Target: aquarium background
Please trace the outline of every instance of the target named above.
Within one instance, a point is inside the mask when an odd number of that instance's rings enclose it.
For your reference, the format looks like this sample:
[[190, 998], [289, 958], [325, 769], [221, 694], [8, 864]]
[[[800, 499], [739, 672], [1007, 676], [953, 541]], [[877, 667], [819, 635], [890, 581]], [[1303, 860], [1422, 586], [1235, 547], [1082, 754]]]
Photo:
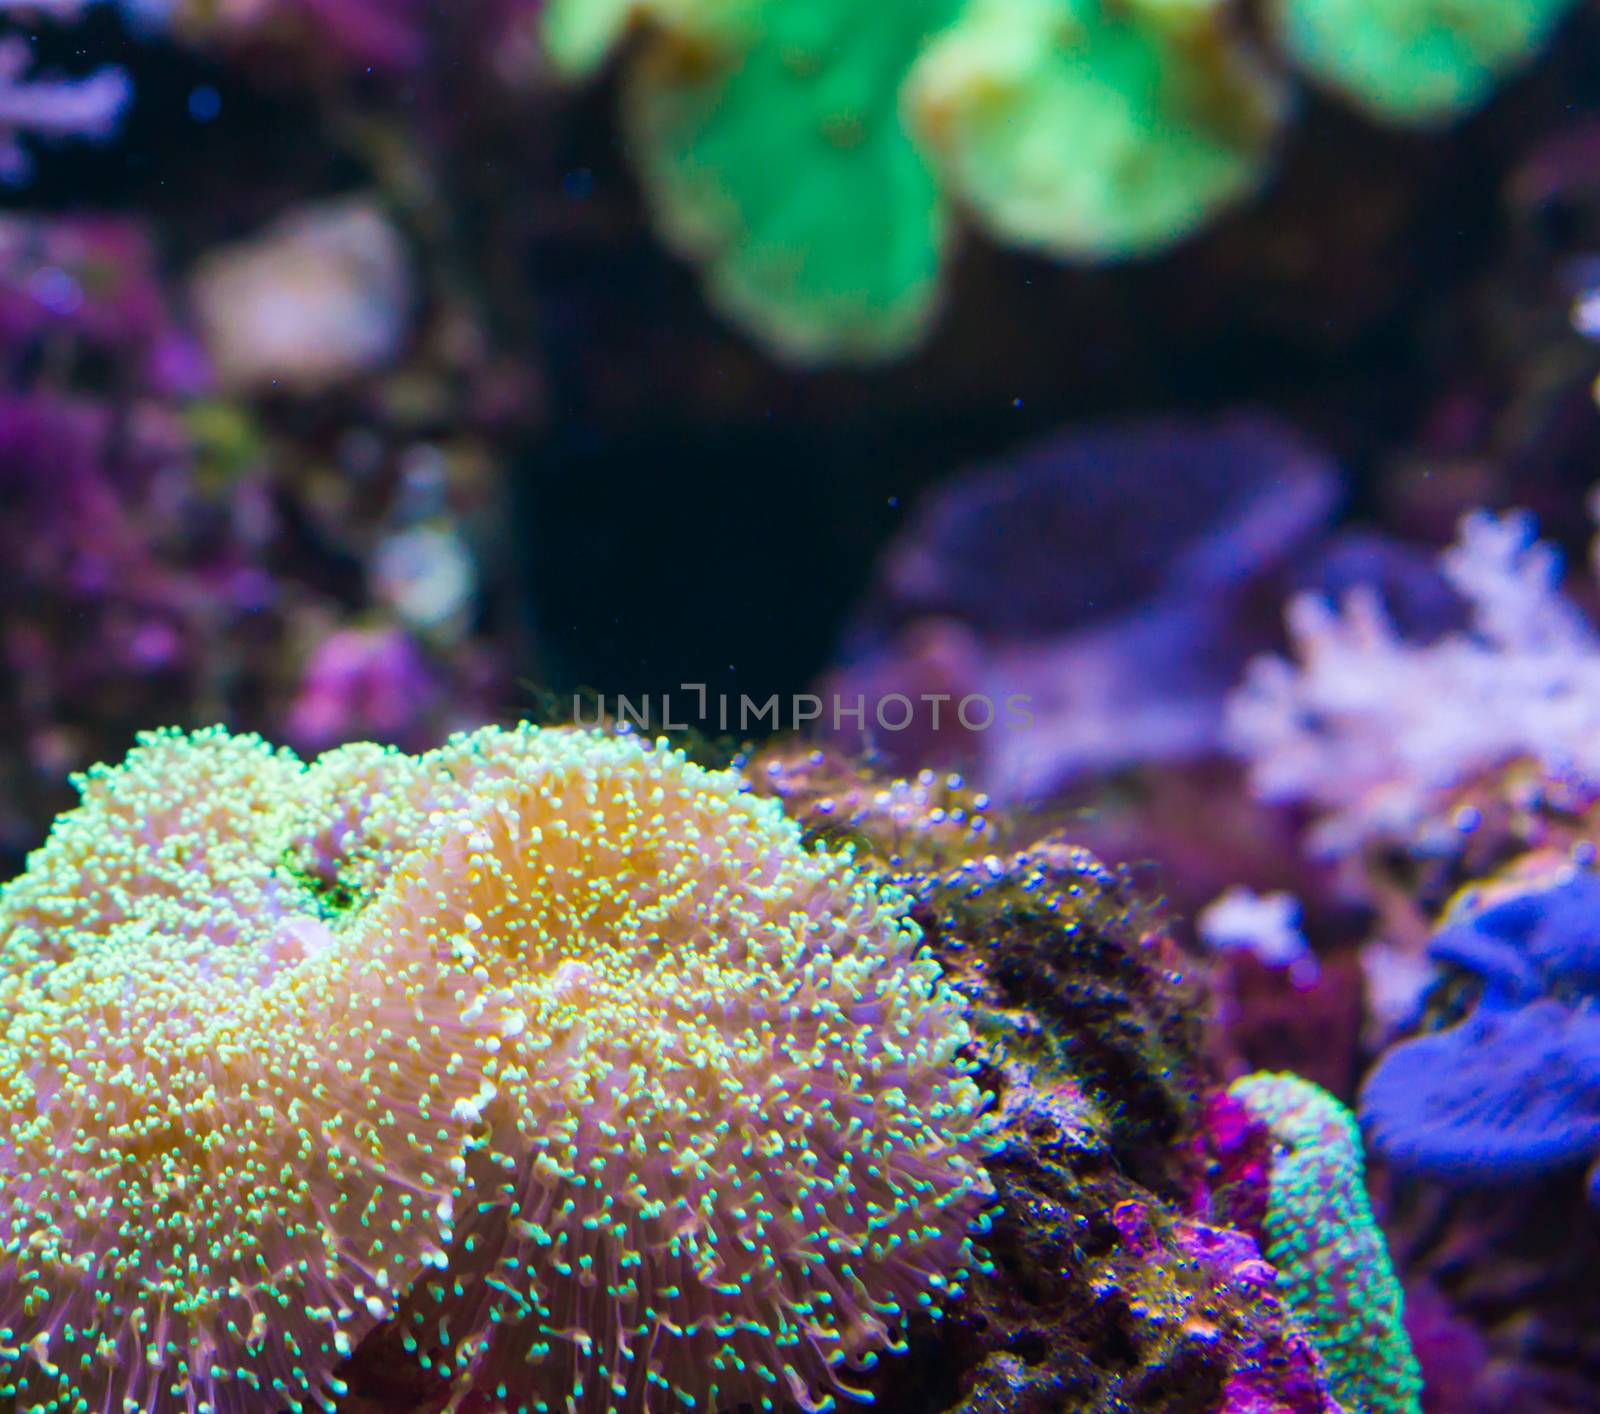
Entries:
[[[1583, 0], [190, 0], [0, 0], [0, 877], [20, 876], [91, 765], [121, 761], [144, 730], [222, 725], [315, 756], [358, 740], [420, 754], [484, 725], [581, 723], [674, 745], [780, 803], [819, 849], [851, 843], [907, 892], [942, 967], [987, 1026], [978, 1049], [1012, 1137], [988, 1160], [1007, 1225], [949, 1340], [910, 1378], [885, 1357], [880, 1400], [898, 1411], [1600, 1411], [1600, 1183], [1600, 953], [1600, 545], [1600, 13]], [[344, 1408], [432, 1409], [426, 1387], [383, 1386], [370, 1347]], [[15, 1380], [5, 1282], [0, 1266], [0, 1375]], [[43, 1397], [25, 1380], [0, 1387], [20, 1411]]]

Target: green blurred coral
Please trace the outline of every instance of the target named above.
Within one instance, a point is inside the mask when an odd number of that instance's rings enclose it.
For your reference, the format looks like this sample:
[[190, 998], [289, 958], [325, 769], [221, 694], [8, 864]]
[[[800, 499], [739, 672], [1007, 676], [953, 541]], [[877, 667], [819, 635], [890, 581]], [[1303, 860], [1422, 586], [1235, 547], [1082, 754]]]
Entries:
[[964, 199], [1004, 238], [1078, 256], [1113, 257], [1159, 248], [1185, 235], [1218, 206], [1248, 190], [1264, 167], [1279, 108], [1276, 88], [1248, 61], [1219, 23], [1218, 0], [1148, 0], [1115, 12], [1097, 0], [830, 0], [554, 0], [544, 23], [556, 67], [575, 78], [591, 72], [627, 29], [646, 31], [625, 75], [629, 142], [658, 224], [672, 246], [703, 269], [714, 302], [771, 347], [798, 361], [881, 358], [905, 351], [926, 331], [937, 305], [953, 198]]
[[[700, 266], [715, 304], [769, 347], [797, 362], [887, 359], [913, 347], [934, 318], [956, 204], [1002, 241], [1072, 259], [1116, 259], [1162, 251], [1253, 190], [1267, 171], [1287, 104], [1287, 84], [1247, 40], [1236, 0], [549, 0], [542, 26], [554, 69], [570, 79], [589, 77], [628, 33], [638, 33], [624, 72], [629, 145], [659, 227], [676, 251]], [[1395, 123], [1443, 119], [1484, 101], [1497, 80], [1534, 52], [1573, 0], [1271, 0], [1282, 45], [1302, 69]]]
[[953, 16], [960, 0], [908, 0], [864, 6], [857, 0], [809, 0], [805, 5], [768, 3], [753, 44], [718, 54], [675, 33], [662, 33], [630, 69], [627, 97], [629, 139], [659, 226], [670, 244], [703, 267], [713, 301], [781, 352], [802, 361], [828, 357], [875, 357], [902, 351], [924, 333], [935, 307], [949, 220], [934, 175], [900, 120], [901, 79], [932, 32]]
[[1346, 1410], [1369, 1414], [1420, 1414], [1421, 1377], [1402, 1321], [1402, 1295], [1366, 1193], [1362, 1142], [1353, 1116], [1342, 1104], [1318, 1087], [1293, 1075], [1260, 1073], [1237, 1081], [1230, 1092], [1268, 1129], [1275, 1143], [1265, 1224], [1264, 1256], [1278, 1269], [1280, 1290], [1312, 1340], [1334, 1396]]
[[544, 38], [546, 50], [556, 70], [569, 80], [591, 76], [633, 26], [656, 25], [693, 44], [717, 45], [751, 37], [765, 0], [551, 0], [544, 13]]
[[554, 65], [569, 77], [587, 76], [598, 66], [640, 10], [636, 0], [582, 0], [578, 3], [566, 3], [556, 0], [547, 9], [544, 34], [546, 49]]
[[1450, 119], [1483, 103], [1499, 80], [1534, 54], [1576, 0], [1279, 0], [1278, 25], [1284, 47], [1306, 72], [1341, 91], [1387, 121], [1423, 123]]
[[989, 228], [1003, 239], [1070, 257], [1126, 256], [1161, 248], [1190, 233], [1222, 206], [1251, 190], [1265, 169], [1282, 106], [1280, 86], [1225, 33], [1225, 0], [968, 0], [960, 21], [943, 34], [912, 75], [907, 97], [916, 129], [939, 158], [950, 180]]

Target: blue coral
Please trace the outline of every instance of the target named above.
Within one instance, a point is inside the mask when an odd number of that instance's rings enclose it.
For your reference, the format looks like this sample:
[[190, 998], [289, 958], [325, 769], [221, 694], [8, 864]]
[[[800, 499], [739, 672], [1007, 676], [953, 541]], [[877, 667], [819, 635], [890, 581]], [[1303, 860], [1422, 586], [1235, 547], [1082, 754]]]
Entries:
[[1514, 997], [1523, 1000], [1568, 988], [1600, 998], [1600, 875], [1580, 871], [1547, 888], [1519, 893], [1439, 932], [1430, 946], [1430, 953], [1437, 961], [1454, 963], [1481, 977], [1493, 998]]
[[1496, 1185], [1528, 1179], [1600, 1157], [1600, 875], [1580, 871], [1545, 887], [1531, 888], [1441, 928], [1429, 948], [1434, 960], [1475, 981], [1478, 998], [1466, 1016], [1454, 1025], [1399, 1043], [1383, 1057], [1365, 1084], [1361, 1115], [1373, 1148], [1402, 1172], [1470, 1185]]

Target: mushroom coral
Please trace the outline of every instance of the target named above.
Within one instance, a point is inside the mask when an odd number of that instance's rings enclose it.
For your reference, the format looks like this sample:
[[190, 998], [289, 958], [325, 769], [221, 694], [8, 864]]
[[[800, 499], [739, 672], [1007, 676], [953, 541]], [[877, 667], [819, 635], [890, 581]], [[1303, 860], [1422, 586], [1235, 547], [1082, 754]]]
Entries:
[[973, 1258], [966, 1230], [982, 1203], [977, 1089], [952, 1067], [967, 1027], [905, 914], [907, 899], [876, 888], [843, 857], [808, 851], [776, 804], [746, 794], [738, 777], [623, 738], [529, 729], [478, 732], [422, 759], [413, 796], [387, 794], [345, 841], [347, 858], [377, 857], [421, 822], [421, 839], [385, 887], [412, 891], [415, 929], [475, 937], [485, 984], [502, 1001], [484, 1140], [467, 1164], [486, 1198], [458, 1234], [445, 1268], [413, 1289], [401, 1318], [406, 1348], [445, 1381], [469, 1380], [513, 1408], [651, 1408], [669, 1392], [699, 1408], [813, 1403], [838, 1386], [840, 1363], [870, 1360], [907, 1308], [939, 1307]]
[[1596, 924], [1600, 917], [1600, 878], [1576, 871], [1481, 908], [1471, 891], [1459, 900], [1452, 916], [1430, 943], [1430, 958], [1475, 983], [1476, 1000], [1465, 1019], [1392, 1046], [1367, 1078], [1360, 1111], [1375, 1148], [1401, 1172], [1439, 1178], [1464, 1186], [1518, 1183], [1600, 1156], [1600, 1023], [1592, 1004], [1600, 989], [1600, 951], [1596, 945]]
[[56, 820], [46, 843], [30, 857], [26, 872], [6, 885], [0, 900], [0, 971], [35, 970], [111, 944], [120, 927], [136, 923], [204, 940], [215, 964], [220, 955], [266, 942], [276, 924], [309, 904], [277, 866], [274, 841], [291, 806], [300, 763], [253, 736], [236, 736], [214, 729], [187, 736], [174, 730], [143, 734], [122, 765], [94, 767], [75, 779], [82, 803]]
[[557, 70], [569, 77], [591, 77], [612, 50], [633, 27], [660, 25], [694, 45], [712, 45], [748, 39], [765, 0], [554, 0], [545, 8], [543, 33], [546, 49]]
[[799, 5], [767, 2], [748, 42], [714, 52], [674, 31], [663, 31], [630, 68], [626, 102], [630, 145], [665, 240], [704, 268], [712, 300], [780, 352], [805, 362], [825, 356], [870, 358], [899, 351], [920, 338], [934, 313], [949, 222], [938, 181], [900, 118], [900, 82], [929, 37], [955, 14], [959, 0], [895, 0], [863, 7], [858, 0], [815, 0]]
[[986, 1201], [978, 1091], [955, 1060], [968, 1031], [898, 892], [857, 871], [847, 856], [810, 851], [776, 804], [749, 795], [738, 778], [627, 738], [527, 728], [476, 732], [417, 759], [369, 746], [344, 747], [311, 766], [224, 732], [148, 737], [124, 766], [87, 779], [84, 802], [1, 898], [7, 1018], [0, 1055], [0, 1367], [5, 1395], [25, 1408], [255, 1411], [329, 1404], [345, 1390], [340, 1364], [373, 1331], [457, 1398], [475, 1390], [509, 1411], [796, 1404], [811, 1409], [841, 1386], [841, 1364], [870, 1365], [908, 1309], [939, 1309], [976, 1258], [967, 1229]]
[[1506, 74], [1533, 56], [1575, 0], [1361, 0], [1277, 0], [1277, 25], [1285, 49], [1307, 73], [1336, 88], [1386, 121], [1423, 124], [1444, 121], [1477, 107]]
[[1266, 639], [1250, 608], [1295, 566], [1309, 562], [1340, 497], [1338, 472], [1319, 449], [1273, 418], [1237, 413], [1208, 422], [1173, 419], [1085, 428], [1026, 447], [1003, 463], [949, 479], [917, 503], [888, 549], [843, 644], [843, 665], [827, 686], [836, 699], [878, 702], [887, 691], [913, 695], [932, 680], [956, 702], [969, 693], [1004, 703], [1015, 693], [1027, 699], [1035, 720], [1029, 730], [963, 731], [958, 711], [946, 710], [942, 735], [923, 728], [871, 743], [874, 752], [893, 760], [974, 760], [986, 785], [1002, 800], [1044, 799], [1072, 782], [1149, 761], [1197, 760], [1220, 747], [1224, 701], [1254, 641]]
[[[541, 30], [555, 72], [573, 80], [591, 77], [626, 36], [638, 36], [623, 70], [627, 142], [659, 228], [672, 248], [701, 269], [713, 302], [774, 352], [797, 363], [880, 360], [908, 352], [933, 323], [958, 206], [1000, 241], [1068, 260], [1099, 261], [1150, 255], [1177, 243], [1254, 190], [1268, 169], [1296, 87], [1257, 41], [1251, 18], [1228, 0], [601, 0], [547, 0]], [[1472, 109], [1539, 47], [1575, 0], [1270, 0], [1271, 31], [1298, 68], [1390, 123], [1434, 123]]]

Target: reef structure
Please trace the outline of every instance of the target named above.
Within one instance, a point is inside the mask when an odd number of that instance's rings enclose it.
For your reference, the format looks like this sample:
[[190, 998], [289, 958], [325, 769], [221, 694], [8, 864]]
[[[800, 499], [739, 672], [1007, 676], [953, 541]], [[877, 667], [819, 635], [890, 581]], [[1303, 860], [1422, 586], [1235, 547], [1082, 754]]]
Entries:
[[1204, 1041], [1204, 982], [1124, 875], [1053, 836], [1019, 849], [984, 795], [949, 775], [889, 780], [825, 752], [777, 746], [724, 770], [622, 733], [524, 726], [467, 733], [420, 757], [359, 743], [312, 761], [221, 730], [148, 734], [124, 763], [81, 778], [82, 800], [0, 896], [0, 1402], [23, 1410], [404, 1410], [623, 1411], [827, 1408], [843, 1394], [875, 1398], [886, 1410], [1339, 1414], [1317, 1326], [1295, 1301], [1296, 1282], [1330, 1275], [1265, 1261], [1248, 1213], [1272, 1211], [1261, 1129], [1240, 1118], [1235, 1148], [1217, 1142], [1220, 1095]]
[[[1243, 1225], [1252, 1203], [1234, 1201], [1234, 1189], [1248, 1189], [1265, 1209], [1266, 1165], [1243, 1180], [1207, 1148], [1218, 1091], [1206, 1045], [1204, 979], [1127, 876], [1053, 835], [1017, 849], [1022, 826], [957, 774], [924, 771], [902, 778], [880, 776], [831, 751], [778, 743], [756, 753], [743, 768], [755, 791], [779, 798], [811, 839], [839, 846], [913, 896], [913, 914], [968, 1014], [978, 1081], [995, 1096], [993, 1151], [986, 1161], [997, 1199], [985, 1245], [992, 1264], [974, 1274], [958, 1320], [912, 1338], [916, 1358], [896, 1367], [877, 1388], [881, 1407], [898, 1413], [940, 1408], [972, 1414], [1096, 1414], [1121, 1407], [1160, 1414], [1339, 1414], [1309, 1337], [1279, 1291], [1278, 1276]], [[1265, 1145], [1265, 1134], [1240, 1113], [1240, 1125]]]

